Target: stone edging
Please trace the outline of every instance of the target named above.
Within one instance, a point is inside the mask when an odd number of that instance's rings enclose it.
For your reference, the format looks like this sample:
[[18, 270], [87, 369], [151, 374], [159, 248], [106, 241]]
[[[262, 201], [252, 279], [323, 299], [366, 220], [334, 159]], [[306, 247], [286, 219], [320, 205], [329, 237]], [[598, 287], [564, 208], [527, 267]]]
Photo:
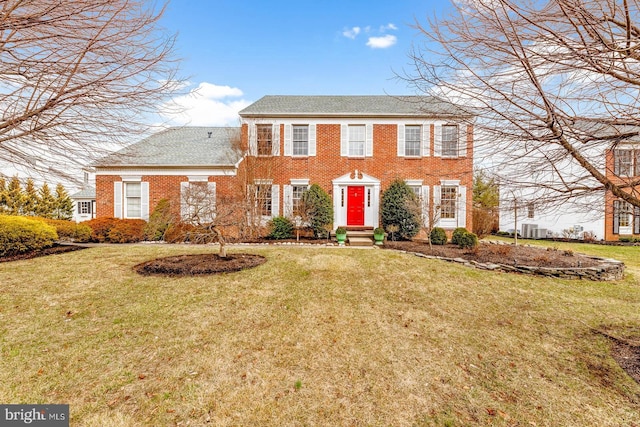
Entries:
[[616, 260], [597, 257], [589, 257], [590, 259], [601, 260], [600, 265], [593, 267], [580, 267], [558, 268], [548, 267], [522, 266], [515, 266], [503, 264], [483, 263], [471, 260], [471, 261], [461, 258], [450, 258], [419, 253], [415, 252], [401, 251], [402, 252], [409, 253], [419, 257], [430, 259], [434, 259], [457, 263], [470, 267], [486, 270], [528, 274], [565, 279], [581, 280], [583, 279], [597, 281], [613, 281], [622, 279], [624, 274], [624, 263]]

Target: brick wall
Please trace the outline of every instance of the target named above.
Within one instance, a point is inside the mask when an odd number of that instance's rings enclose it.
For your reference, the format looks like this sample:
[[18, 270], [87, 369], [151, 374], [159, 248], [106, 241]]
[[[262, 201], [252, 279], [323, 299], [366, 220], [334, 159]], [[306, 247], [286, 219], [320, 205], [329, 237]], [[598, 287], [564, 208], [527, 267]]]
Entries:
[[[605, 210], [604, 214], [605, 218], [604, 225], [604, 239], [607, 241], [615, 241], [619, 240], [620, 235], [613, 233], [614, 212], [613, 211], [613, 202], [619, 199], [607, 190], [605, 193]], [[613, 150], [608, 150], [606, 154], [606, 158], [605, 162], [606, 166], [605, 171], [607, 177], [616, 185], [623, 185], [628, 179], [622, 179], [614, 175], [614, 161]], [[640, 186], [634, 188], [635, 191], [640, 191]], [[640, 235], [635, 235], [636, 237], [640, 237]]]
[[[284, 156], [284, 124], [280, 129], [280, 156], [272, 157], [247, 157], [240, 165], [237, 176], [211, 176], [208, 181], [217, 182], [218, 197], [228, 196], [240, 193], [244, 185], [256, 179], [270, 179], [281, 188], [280, 200], [283, 200], [283, 185], [290, 184], [290, 179], [309, 179], [310, 183], [318, 184], [331, 195], [332, 191], [332, 180], [356, 170], [374, 177], [380, 180], [383, 192], [395, 178], [418, 180], [429, 186], [440, 185], [440, 179], [460, 180], [460, 185], [467, 187], [467, 203], [466, 220], [467, 228], [471, 229], [472, 224], [473, 142], [473, 126], [467, 126], [467, 157], [451, 159], [433, 156], [434, 138], [434, 126], [432, 125], [429, 133], [431, 139], [429, 156], [420, 158], [405, 158], [397, 156], [397, 124], [373, 124], [373, 157], [358, 158], [340, 157], [340, 124], [316, 124], [316, 156], [306, 157], [292, 157]], [[188, 181], [186, 176], [142, 176], [142, 180], [149, 183], [149, 205], [151, 212], [160, 199], [180, 200], [180, 182]], [[113, 182], [122, 180], [119, 175], [97, 175], [96, 180], [97, 206], [97, 217], [113, 217], [114, 202], [113, 197]], [[248, 135], [247, 124], [243, 124], [241, 131], [243, 147], [247, 147]]]

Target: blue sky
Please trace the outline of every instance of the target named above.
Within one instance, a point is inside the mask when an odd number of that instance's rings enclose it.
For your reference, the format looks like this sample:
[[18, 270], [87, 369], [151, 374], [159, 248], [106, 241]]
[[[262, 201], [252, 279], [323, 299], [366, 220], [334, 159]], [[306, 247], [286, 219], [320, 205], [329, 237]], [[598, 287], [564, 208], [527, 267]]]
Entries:
[[177, 54], [181, 59], [181, 74], [189, 80], [188, 90], [198, 90], [175, 100], [186, 109], [183, 115], [167, 117], [171, 124], [212, 125], [237, 125], [237, 111], [265, 95], [339, 95], [412, 94], [406, 83], [397, 79], [396, 75], [410, 69], [409, 53], [413, 44], [418, 45], [425, 40], [412, 25], [416, 19], [422, 23], [451, 7], [447, 0], [351, 1], [347, 0], [314, 2], [236, 0], [171, 0], [161, 23], [169, 32], [177, 33]]

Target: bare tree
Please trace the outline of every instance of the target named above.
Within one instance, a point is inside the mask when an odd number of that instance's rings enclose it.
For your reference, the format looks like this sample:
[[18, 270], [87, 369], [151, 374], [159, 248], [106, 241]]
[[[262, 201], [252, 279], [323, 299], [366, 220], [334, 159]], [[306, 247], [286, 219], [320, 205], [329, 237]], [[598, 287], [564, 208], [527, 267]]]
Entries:
[[592, 208], [594, 197], [602, 197], [604, 190], [635, 206], [640, 206], [640, 197], [634, 186], [640, 183], [636, 174], [618, 179], [605, 172], [607, 151], [640, 141], [640, 27], [637, 22], [640, 15], [639, 0], [553, 0], [544, 2], [505, 0], [454, 1], [452, 14], [441, 20], [432, 20], [426, 25], [416, 24], [428, 42], [415, 47], [411, 54], [415, 67], [404, 76], [419, 90], [467, 105], [477, 114], [475, 152], [484, 169], [501, 171], [501, 186], [521, 189], [536, 188], [536, 198], [552, 205], [572, 200]]
[[188, 182], [181, 192], [181, 220], [193, 226], [193, 230], [189, 232], [187, 239], [196, 244], [219, 243], [220, 247], [220, 257], [227, 257], [225, 233], [233, 226], [237, 225], [239, 215], [244, 209], [244, 201], [236, 197], [221, 197], [216, 194], [215, 183], [203, 182]]
[[105, 154], [105, 149], [130, 140], [148, 129], [147, 123], [157, 107], [179, 87], [173, 53], [174, 37], [166, 34], [157, 24], [165, 9], [154, 10], [154, 5], [142, 0], [5, 0], [0, 3], [0, 139], [0, 162], [48, 175], [55, 175], [69, 180], [76, 179], [68, 174], [70, 164], [84, 164]]

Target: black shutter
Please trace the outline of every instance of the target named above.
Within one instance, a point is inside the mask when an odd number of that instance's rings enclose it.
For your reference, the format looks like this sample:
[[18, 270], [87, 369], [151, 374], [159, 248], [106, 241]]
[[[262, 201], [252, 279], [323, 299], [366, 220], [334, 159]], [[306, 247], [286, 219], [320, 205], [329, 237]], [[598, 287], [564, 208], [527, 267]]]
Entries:
[[634, 207], [633, 228], [633, 234], [640, 234], [640, 207], [635, 206], [637, 207]]
[[77, 206], [77, 213], [80, 214], [81, 214], [81, 206], [82, 202], [80, 201], [78, 201], [76, 202]]
[[613, 201], [613, 234], [619, 234], [619, 230], [620, 208], [620, 201], [616, 200], [617, 201]]
[[94, 201], [90, 201], [86, 203], [88, 203], [88, 214], [92, 214], [93, 212], [93, 205]]

